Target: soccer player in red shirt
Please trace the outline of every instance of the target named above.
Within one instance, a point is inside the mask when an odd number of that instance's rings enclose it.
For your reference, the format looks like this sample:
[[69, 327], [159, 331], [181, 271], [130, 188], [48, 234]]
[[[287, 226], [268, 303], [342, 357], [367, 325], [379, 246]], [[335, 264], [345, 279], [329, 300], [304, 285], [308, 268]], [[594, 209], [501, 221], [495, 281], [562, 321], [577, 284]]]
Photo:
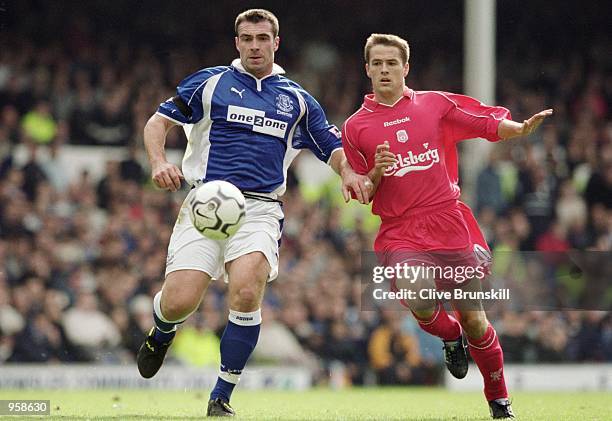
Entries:
[[[357, 173], [369, 175], [372, 181], [370, 196], [373, 201], [373, 212], [381, 217], [382, 222], [374, 246], [376, 252], [383, 255], [387, 266], [402, 262], [417, 266], [464, 266], [479, 267], [490, 259], [490, 251], [469, 207], [459, 201], [458, 168], [456, 144], [461, 140], [480, 137], [493, 141], [528, 135], [553, 111], [547, 109], [520, 123], [511, 120], [510, 112], [506, 108], [487, 106], [467, 96], [435, 91], [415, 91], [406, 87], [405, 80], [409, 70], [409, 47], [406, 41], [394, 35], [372, 34], [365, 44], [366, 73], [372, 81], [374, 94], [366, 95], [362, 107], [344, 123], [342, 140], [347, 159]], [[452, 302], [455, 318], [447, 313], [442, 305], [434, 299], [402, 301], [413, 313], [422, 329], [443, 339], [447, 369], [457, 378], [466, 377], [468, 365], [464, 335], [471, 355], [484, 378], [484, 392], [493, 418], [513, 418], [503, 373], [503, 353], [495, 331], [487, 319], [481, 303]], [[456, 278], [422, 278], [415, 285], [423, 285], [434, 280], [438, 289], [460, 286], [470, 289], [479, 288], [480, 284], [474, 278], [460, 283]], [[398, 289], [399, 285], [394, 279], [392, 287]]]

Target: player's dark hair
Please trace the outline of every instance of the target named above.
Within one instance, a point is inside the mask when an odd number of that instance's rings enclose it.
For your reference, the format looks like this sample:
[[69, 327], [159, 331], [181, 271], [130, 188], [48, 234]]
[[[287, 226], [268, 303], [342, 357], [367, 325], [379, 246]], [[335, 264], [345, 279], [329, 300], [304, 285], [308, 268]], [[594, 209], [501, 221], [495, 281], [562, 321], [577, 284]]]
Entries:
[[278, 36], [279, 30], [279, 23], [277, 17], [271, 12], [267, 10], [263, 9], [250, 9], [241, 13], [236, 17], [235, 24], [235, 32], [238, 36], [238, 29], [239, 25], [243, 22], [258, 23], [262, 21], [267, 21], [271, 24], [274, 37]]
[[371, 48], [376, 45], [394, 46], [398, 48], [400, 52], [402, 59], [404, 65], [408, 62], [410, 53], [408, 42], [402, 38], [396, 35], [388, 34], [380, 34], [374, 33], [369, 36], [366, 42], [364, 49], [364, 54], [366, 63], [369, 63], [370, 53]]

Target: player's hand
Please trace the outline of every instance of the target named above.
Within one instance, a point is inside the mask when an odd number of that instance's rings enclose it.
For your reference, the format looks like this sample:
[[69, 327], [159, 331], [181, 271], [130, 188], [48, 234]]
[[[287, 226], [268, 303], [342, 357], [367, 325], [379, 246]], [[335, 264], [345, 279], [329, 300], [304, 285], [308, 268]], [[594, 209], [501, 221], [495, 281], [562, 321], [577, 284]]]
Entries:
[[387, 140], [383, 144], [377, 145], [376, 149], [375, 158], [375, 169], [376, 173], [382, 176], [385, 172], [387, 168], [391, 166], [396, 165], [398, 161], [394, 154], [390, 150], [390, 146]]
[[355, 173], [351, 168], [346, 168], [341, 175], [342, 181], [342, 189], [344, 200], [348, 203], [351, 198], [351, 190], [354, 192], [357, 199], [360, 203], [365, 204], [369, 203], [369, 192], [372, 187], [372, 183], [368, 176]]
[[175, 165], [167, 162], [163, 162], [153, 166], [152, 171], [152, 175], [151, 177], [154, 184], [159, 188], [168, 190], [174, 192], [180, 189], [181, 185], [181, 181], [184, 177], [180, 169]]
[[530, 118], [524, 121], [522, 125], [521, 136], [528, 136], [539, 127], [546, 117], [553, 115], [553, 109], [548, 109], [538, 113], [534, 115]]

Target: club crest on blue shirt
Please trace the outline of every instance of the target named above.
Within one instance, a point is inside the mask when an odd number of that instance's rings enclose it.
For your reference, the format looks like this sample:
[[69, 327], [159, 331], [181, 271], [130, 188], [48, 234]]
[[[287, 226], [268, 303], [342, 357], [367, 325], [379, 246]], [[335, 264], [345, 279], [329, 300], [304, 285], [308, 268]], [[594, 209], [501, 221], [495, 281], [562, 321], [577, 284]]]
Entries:
[[291, 112], [294, 108], [293, 103], [291, 99], [288, 95], [283, 94], [279, 94], [276, 98], [276, 106], [282, 111], [287, 113]]

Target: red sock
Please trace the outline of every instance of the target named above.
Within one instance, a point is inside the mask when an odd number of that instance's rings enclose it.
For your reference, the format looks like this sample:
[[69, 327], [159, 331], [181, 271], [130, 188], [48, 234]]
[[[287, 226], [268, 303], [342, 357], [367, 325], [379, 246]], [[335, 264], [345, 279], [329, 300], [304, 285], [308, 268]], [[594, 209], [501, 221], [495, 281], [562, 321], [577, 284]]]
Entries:
[[414, 316], [421, 328], [425, 331], [444, 340], [448, 341], [457, 339], [461, 334], [461, 325], [456, 319], [448, 314], [439, 302], [433, 315], [428, 319], [422, 319], [413, 313]]
[[508, 397], [503, 370], [503, 353], [497, 335], [493, 326], [489, 323], [485, 334], [479, 339], [467, 338], [469, 347], [470, 354], [477, 365], [483, 377], [484, 383], [484, 393], [487, 401]]

